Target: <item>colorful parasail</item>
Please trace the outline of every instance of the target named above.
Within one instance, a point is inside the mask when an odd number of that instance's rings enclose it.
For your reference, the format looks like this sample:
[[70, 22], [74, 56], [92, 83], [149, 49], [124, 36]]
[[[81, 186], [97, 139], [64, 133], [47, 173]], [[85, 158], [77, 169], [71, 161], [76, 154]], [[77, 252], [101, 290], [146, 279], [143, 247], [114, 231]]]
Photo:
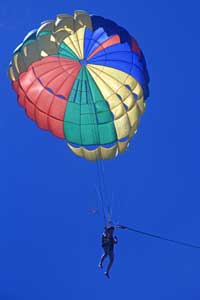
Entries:
[[90, 15], [83, 11], [76, 11], [73, 16], [65, 14], [58, 15], [55, 21], [44, 21], [39, 28], [30, 32], [16, 49], [13, 54], [9, 69], [9, 76], [12, 81], [12, 85], [18, 97], [18, 102], [24, 109], [29, 118], [35, 121], [40, 128], [50, 131], [56, 136], [66, 140], [68, 146], [75, 154], [89, 160], [108, 159], [113, 158], [126, 150], [137, 129], [139, 120], [145, 109], [145, 101], [149, 94], [148, 87], [149, 79], [144, 56], [135, 39], [123, 28], [112, 21], [99, 16]]

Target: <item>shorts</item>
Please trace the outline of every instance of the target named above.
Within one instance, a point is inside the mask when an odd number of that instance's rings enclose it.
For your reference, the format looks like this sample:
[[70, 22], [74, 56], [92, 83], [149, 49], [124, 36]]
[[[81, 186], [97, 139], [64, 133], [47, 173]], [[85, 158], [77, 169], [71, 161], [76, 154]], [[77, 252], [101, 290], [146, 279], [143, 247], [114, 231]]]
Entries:
[[113, 251], [114, 249], [112, 245], [106, 245], [108, 246], [104, 246], [103, 249], [105, 254], [108, 255], [113, 255]]

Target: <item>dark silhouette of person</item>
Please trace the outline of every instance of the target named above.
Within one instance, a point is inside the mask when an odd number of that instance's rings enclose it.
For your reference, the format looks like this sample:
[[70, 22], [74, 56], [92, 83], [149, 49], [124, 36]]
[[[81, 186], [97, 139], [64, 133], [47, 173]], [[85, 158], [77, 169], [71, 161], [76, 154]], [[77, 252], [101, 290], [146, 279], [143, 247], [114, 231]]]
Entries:
[[114, 261], [114, 245], [118, 243], [118, 239], [115, 235], [114, 237], [113, 235], [115, 228], [112, 226], [107, 226], [104, 228], [104, 232], [103, 232], [101, 241], [102, 243], [102, 247], [104, 251], [103, 255], [102, 255], [99, 263], [99, 267], [102, 268], [103, 268], [103, 263], [107, 256], [108, 258], [109, 256], [109, 261], [105, 274], [109, 279], [110, 277], [109, 273]]

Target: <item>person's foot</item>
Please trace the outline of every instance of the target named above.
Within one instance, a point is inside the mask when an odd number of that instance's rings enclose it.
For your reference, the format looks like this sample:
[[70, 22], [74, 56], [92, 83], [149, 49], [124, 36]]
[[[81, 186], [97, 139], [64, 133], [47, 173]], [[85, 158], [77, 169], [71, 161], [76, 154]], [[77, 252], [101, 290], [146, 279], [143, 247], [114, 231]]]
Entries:
[[102, 269], [103, 267], [102, 263], [99, 263], [98, 267]]
[[110, 277], [108, 272], [106, 272], [104, 273], [107, 278], [111, 278]]

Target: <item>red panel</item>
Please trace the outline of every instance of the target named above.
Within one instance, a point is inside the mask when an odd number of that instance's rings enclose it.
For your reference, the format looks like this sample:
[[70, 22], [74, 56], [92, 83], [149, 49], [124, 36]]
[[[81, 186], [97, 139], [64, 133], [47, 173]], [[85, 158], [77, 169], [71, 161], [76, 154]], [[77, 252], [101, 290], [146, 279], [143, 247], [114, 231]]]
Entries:
[[48, 118], [49, 130], [56, 136], [64, 139], [63, 121], [57, 120], [53, 118], [49, 117]]
[[37, 76], [38, 77], [39, 77], [43, 85], [43, 86], [47, 86], [49, 82], [50, 82], [65, 72], [60, 66], [59, 64], [58, 68], [54, 69], [50, 71], [47, 71], [46, 73], [39, 76], [38, 71], [37, 73], [37, 69], [34, 68], [35, 72]]
[[18, 89], [18, 93], [17, 98], [19, 104], [23, 107], [25, 107], [25, 95], [23, 91], [19, 85]]
[[25, 100], [25, 109], [26, 113], [30, 119], [35, 120], [35, 107], [26, 97]]
[[89, 57], [88, 59], [90, 59], [98, 53], [104, 49], [114, 45], [117, 44], [121, 43], [120, 42], [120, 39], [118, 35], [115, 35], [113, 36], [100, 45], [99, 47], [95, 49]]
[[19, 94], [18, 95], [17, 99], [19, 104], [20, 105], [23, 107], [25, 107], [25, 93], [24, 95], [23, 91]]
[[32, 103], [36, 103], [37, 102], [39, 97], [42, 92], [43, 92], [44, 88], [41, 84], [36, 78], [35, 80], [28, 90], [27, 92], [27, 96], [30, 100]]
[[41, 77], [49, 72], [58, 70], [62, 70], [62, 69], [59, 64], [57, 60], [56, 62], [48, 63], [49, 64], [45, 63], [44, 64], [37, 66], [36, 67], [34, 63], [33, 62], [33, 67], [36, 74], [36, 76], [40, 78]]
[[42, 129], [47, 130], [49, 129], [48, 124], [48, 115], [42, 112], [37, 109], [35, 111], [35, 119], [37, 123], [38, 126]]
[[[31, 64], [26, 72], [19, 75], [19, 80], [13, 82], [13, 87], [18, 95], [18, 100], [20, 105], [24, 106], [26, 112], [29, 118], [36, 121], [39, 127], [46, 130], [50, 130], [53, 134], [61, 138], [64, 138], [63, 122], [68, 98], [75, 80], [80, 70], [81, 66], [79, 62], [58, 57], [51, 56]], [[65, 97], [65, 99], [59, 98], [58, 94]]]
[[61, 85], [58, 91], [57, 89], [57, 94], [62, 95], [63, 95], [67, 100], [71, 92], [71, 90], [73, 86], [79, 71], [79, 68], [78, 68], [74, 70], [73, 76], [70, 76], [67, 81], [65, 85], [64, 83], [62, 86]]
[[54, 94], [58, 94], [57, 93], [59, 89], [63, 84], [68, 85], [68, 80], [70, 79], [71, 75], [67, 74], [64, 70], [59, 76], [55, 77], [53, 77], [51, 81], [50, 81], [48, 85], [47, 83], [48, 88], [51, 88], [53, 90]]
[[[42, 93], [40, 95], [36, 104], [36, 107], [43, 112], [48, 114], [49, 110], [50, 107], [53, 100], [54, 96], [53, 94], [44, 89], [43, 89]], [[63, 101], [62, 99], [61, 101]]]
[[34, 66], [44, 65], [45, 63], [48, 64], [55, 62], [57, 62], [58, 58], [57, 60], [57, 56], [48, 56], [46, 57], [45, 57], [41, 59], [34, 62]]
[[82, 65], [78, 62], [74, 61], [73, 65], [68, 63], [68, 65], [65, 61], [61, 60], [60, 61], [60, 65], [64, 71], [65, 69], [65, 71], [70, 74], [72, 73], [74, 69], [76, 69], [80, 70], [81, 66]]
[[55, 96], [52, 104], [50, 108], [49, 113], [50, 116], [60, 120], [63, 121], [64, 119], [65, 112], [67, 103], [65, 100], [59, 99], [59, 98]]
[[19, 79], [19, 83], [23, 89], [25, 93], [26, 93], [31, 85], [35, 79], [35, 76], [31, 67], [30, 69], [29, 67], [28, 71], [21, 74], [20, 73]]
[[18, 80], [14, 80], [16, 81], [12, 81], [12, 86], [16, 93], [18, 93], [19, 85]]
[[38, 65], [37, 61], [33, 63], [32, 66], [34, 69], [37, 75], [37, 77], [40, 77], [48, 72], [58, 68], [62, 69], [62, 64], [67, 65], [67, 69], [76, 66], [77, 63], [79, 64], [78, 62], [68, 59], [59, 57], [49, 56], [50, 57], [43, 58]]
[[141, 51], [136, 40], [132, 37], [131, 40], [132, 51], [135, 52], [140, 56], [141, 56]]

